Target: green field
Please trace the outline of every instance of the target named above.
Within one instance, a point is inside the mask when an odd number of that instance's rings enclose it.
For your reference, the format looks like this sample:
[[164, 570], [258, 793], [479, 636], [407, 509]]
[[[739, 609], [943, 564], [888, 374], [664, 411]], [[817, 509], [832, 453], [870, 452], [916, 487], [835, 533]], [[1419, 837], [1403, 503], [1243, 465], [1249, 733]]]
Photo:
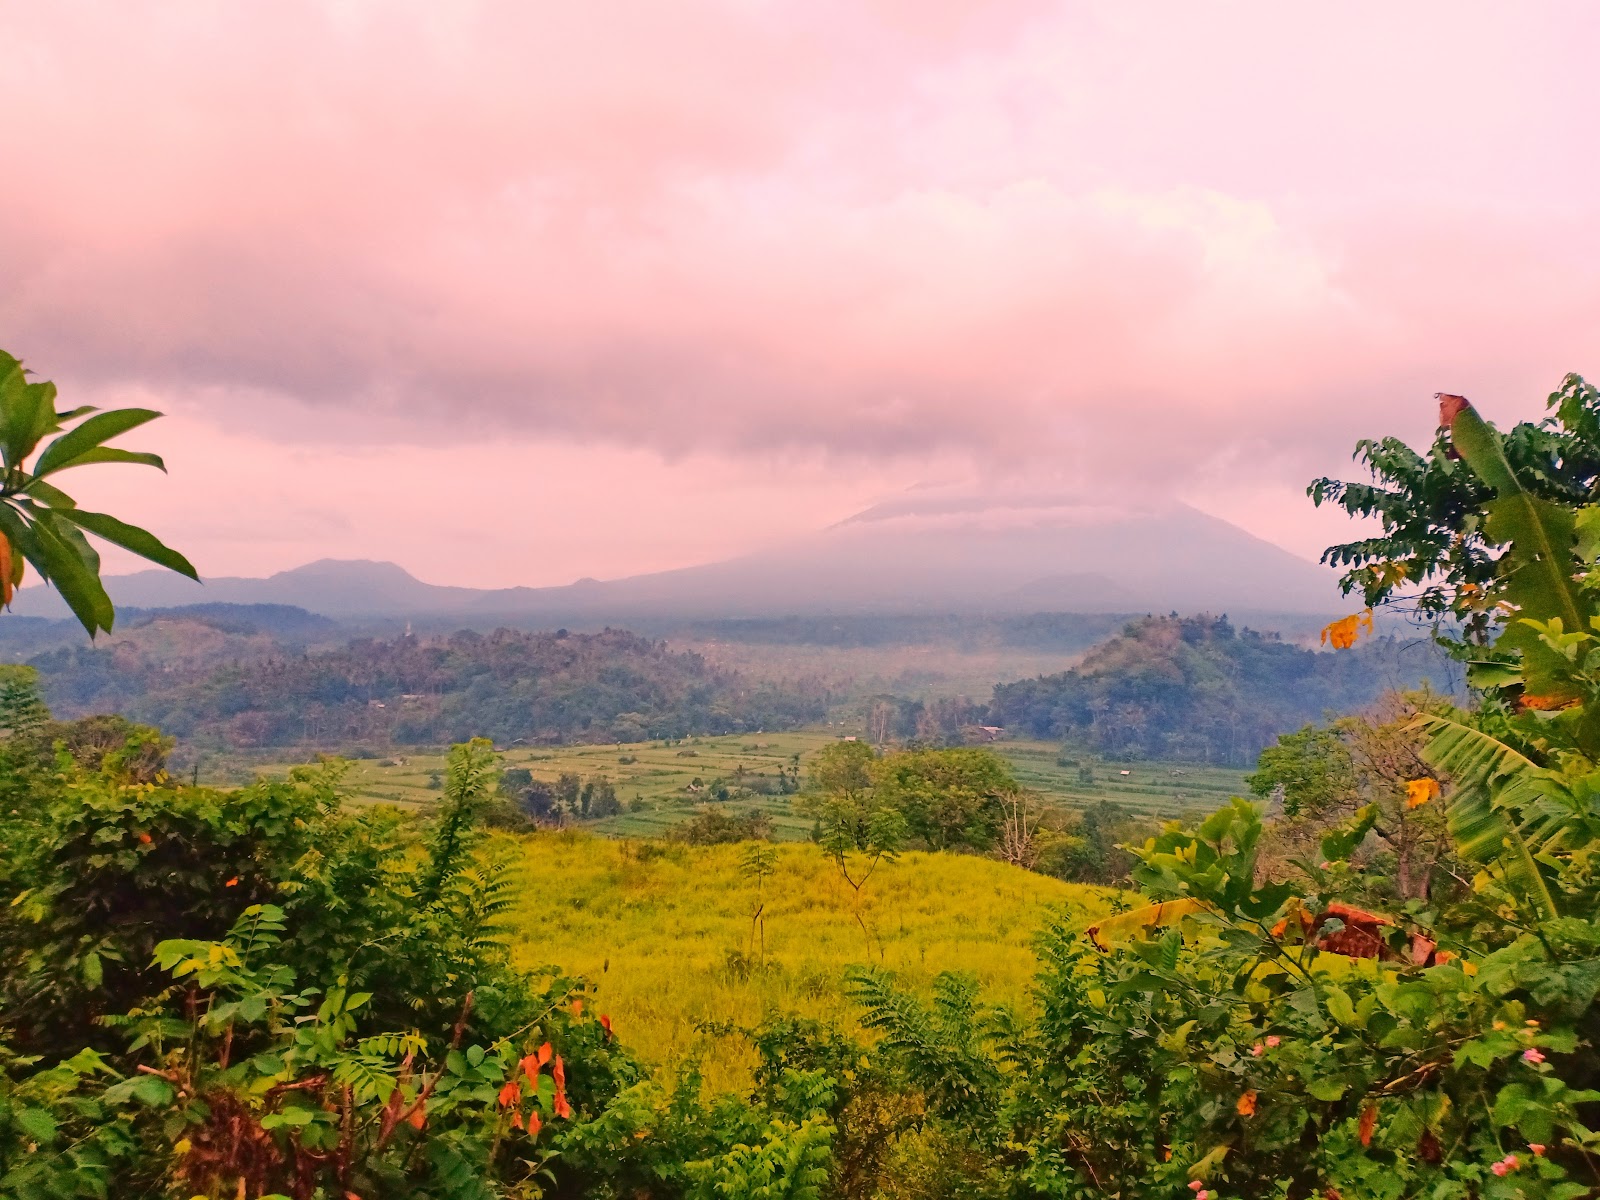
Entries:
[[850, 1008], [843, 977], [850, 963], [880, 962], [915, 987], [945, 969], [973, 973], [992, 1001], [1025, 1004], [1036, 964], [1031, 945], [1052, 912], [1077, 922], [1106, 909], [1105, 890], [1062, 882], [978, 856], [913, 852], [883, 867], [869, 884], [863, 915], [873, 940], [868, 945], [831, 861], [815, 845], [778, 846], [777, 874], [765, 883], [766, 965], [750, 925], [757, 892], [740, 867], [744, 846], [693, 847], [601, 838], [570, 830], [499, 839], [519, 855], [527, 873], [513, 921], [517, 961], [528, 968], [553, 963], [589, 979], [597, 989], [595, 1001], [630, 1047], [660, 1066], [699, 1062], [711, 1087], [744, 1085], [752, 1059], [744, 1040], [718, 1031], [718, 1026], [752, 1027], [768, 1014], [782, 1011], [838, 1021]]
[[[825, 730], [698, 738], [682, 742], [562, 746], [536, 749], [511, 748], [501, 755], [504, 767], [526, 767], [538, 778], [553, 781], [566, 771], [588, 778], [604, 775], [614, 784], [626, 811], [621, 815], [585, 824], [593, 831], [614, 836], [649, 837], [663, 835], [709, 801], [705, 788], [717, 779], [736, 786], [741, 768], [746, 777], [775, 779], [779, 767], [790, 768], [798, 754], [802, 774], [810, 756], [838, 736]], [[1083, 756], [1094, 782], [1081, 782], [1079, 767], [1058, 765], [1059, 748], [1051, 742], [1000, 741], [990, 747], [1010, 763], [1019, 783], [1073, 810], [1107, 799], [1140, 816], [1167, 817], [1195, 811], [1210, 811], [1243, 790], [1243, 771], [1161, 762], [1115, 763]], [[428, 783], [444, 769], [443, 755], [399, 753], [394, 759], [355, 761], [347, 782], [357, 802], [426, 806], [438, 797]], [[759, 809], [769, 814], [777, 840], [800, 840], [810, 837], [812, 821], [793, 812], [790, 795], [751, 795], [730, 800], [730, 809]], [[281, 773], [288, 764], [261, 766], [263, 773]]]

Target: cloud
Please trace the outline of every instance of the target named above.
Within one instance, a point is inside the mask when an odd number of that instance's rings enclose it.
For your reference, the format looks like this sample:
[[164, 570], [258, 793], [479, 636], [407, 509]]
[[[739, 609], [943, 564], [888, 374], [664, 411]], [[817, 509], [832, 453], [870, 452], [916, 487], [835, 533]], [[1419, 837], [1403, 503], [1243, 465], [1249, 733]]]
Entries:
[[1355, 437], [1396, 427], [1425, 436], [1428, 392], [1453, 387], [1522, 413], [1568, 369], [1594, 369], [1600, 265], [1582, 56], [1597, 20], [1581, 6], [1517, 13], [1374, 5], [1328, 14], [1259, 3], [1133, 11], [1119, 5], [689, 1], [674, 5], [300, 2], [263, 6], [13, 5], [0, 88], [0, 145], [11, 168], [0, 201], [0, 327], [7, 345], [49, 376], [88, 389], [141, 388], [235, 436], [309, 446], [440, 445], [551, 437], [674, 458], [810, 455], [847, 465], [967, 457], [979, 472], [1050, 471], [1113, 484], [1249, 494], [1336, 466]]

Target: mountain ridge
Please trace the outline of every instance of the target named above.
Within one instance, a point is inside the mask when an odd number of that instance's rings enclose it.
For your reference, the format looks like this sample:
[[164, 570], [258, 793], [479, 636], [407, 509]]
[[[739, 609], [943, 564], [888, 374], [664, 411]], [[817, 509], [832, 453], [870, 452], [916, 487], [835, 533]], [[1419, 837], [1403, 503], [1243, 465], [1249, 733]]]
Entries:
[[[1333, 574], [1218, 518], [1183, 504], [1130, 512], [1067, 503], [1059, 496], [932, 496], [877, 506], [809, 537], [718, 562], [602, 581], [585, 578], [570, 585], [484, 589], [425, 583], [394, 562], [323, 559], [261, 578], [217, 577], [201, 585], [159, 569], [106, 578], [107, 589], [118, 606], [154, 609], [207, 603], [292, 604], [330, 618], [434, 618], [576, 621], [906, 612], [1135, 611], [1267, 611], [1311, 614], [1335, 612], [1339, 605]], [[18, 591], [12, 610], [24, 615], [63, 616], [67, 612], [54, 593], [36, 584]]]

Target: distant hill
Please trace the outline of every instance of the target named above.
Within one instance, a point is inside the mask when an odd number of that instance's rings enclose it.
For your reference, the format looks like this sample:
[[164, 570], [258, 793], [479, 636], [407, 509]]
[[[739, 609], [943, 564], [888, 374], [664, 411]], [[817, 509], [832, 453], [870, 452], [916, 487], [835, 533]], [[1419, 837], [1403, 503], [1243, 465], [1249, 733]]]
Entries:
[[[884, 613], [1205, 611], [1239, 613], [1331, 614], [1343, 609], [1331, 573], [1220, 520], [1178, 503], [1151, 509], [1122, 509], [1080, 504], [1056, 495], [947, 492], [929, 489], [868, 510], [832, 528], [777, 548], [701, 566], [605, 581], [586, 580], [566, 587], [481, 589], [426, 584], [391, 562], [323, 560], [261, 579], [215, 577], [203, 585], [155, 570], [106, 580], [117, 605], [152, 609], [210, 603], [293, 605], [330, 618], [449, 618], [458, 621], [585, 625], [653, 619], [773, 618], [794, 615]], [[20, 615], [55, 617], [68, 615], [53, 592], [35, 585], [20, 590], [12, 608]]]
[[70, 646], [35, 656], [50, 707], [63, 717], [115, 711], [201, 745], [249, 749], [291, 745], [341, 749], [454, 742], [485, 735], [503, 744], [616, 741], [782, 728], [820, 719], [827, 698], [759, 683], [710, 667], [699, 655], [670, 651], [664, 644], [618, 630], [589, 634], [460, 631], [446, 638], [354, 639], [341, 648], [290, 652], [264, 635], [231, 633], [199, 619], [159, 619], [116, 636], [103, 646]]
[[1370, 703], [1383, 691], [1416, 687], [1426, 680], [1436, 692], [1448, 693], [1459, 688], [1459, 668], [1426, 639], [1374, 638], [1351, 652], [1315, 652], [1210, 616], [1142, 618], [1089, 652], [1078, 667], [1061, 673], [996, 685], [987, 718], [1015, 735], [1077, 742], [1097, 754], [1248, 766], [1281, 733]]

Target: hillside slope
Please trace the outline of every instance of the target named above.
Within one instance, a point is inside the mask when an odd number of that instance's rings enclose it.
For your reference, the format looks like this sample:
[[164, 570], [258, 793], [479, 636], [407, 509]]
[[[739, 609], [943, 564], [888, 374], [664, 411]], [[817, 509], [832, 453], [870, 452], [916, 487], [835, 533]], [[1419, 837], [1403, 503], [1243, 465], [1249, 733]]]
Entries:
[[515, 916], [518, 961], [528, 967], [554, 962], [595, 982], [600, 1010], [610, 1015], [619, 1036], [657, 1064], [700, 1059], [712, 1087], [738, 1084], [752, 1061], [742, 1040], [700, 1028], [725, 1023], [751, 1028], [770, 1012], [788, 1011], [835, 1021], [849, 1003], [841, 985], [848, 964], [877, 961], [919, 987], [943, 969], [975, 973], [993, 1001], [1022, 1003], [1037, 965], [1032, 939], [1054, 912], [1079, 921], [1109, 905], [1106, 893], [973, 856], [913, 853], [881, 868], [868, 887], [863, 916], [874, 936], [870, 955], [844, 889], [820, 848], [810, 844], [777, 846], [777, 873], [765, 883], [767, 968], [750, 938], [755, 891], [740, 868], [745, 846], [691, 847], [607, 840], [567, 831], [501, 839], [524, 858], [525, 882]]

